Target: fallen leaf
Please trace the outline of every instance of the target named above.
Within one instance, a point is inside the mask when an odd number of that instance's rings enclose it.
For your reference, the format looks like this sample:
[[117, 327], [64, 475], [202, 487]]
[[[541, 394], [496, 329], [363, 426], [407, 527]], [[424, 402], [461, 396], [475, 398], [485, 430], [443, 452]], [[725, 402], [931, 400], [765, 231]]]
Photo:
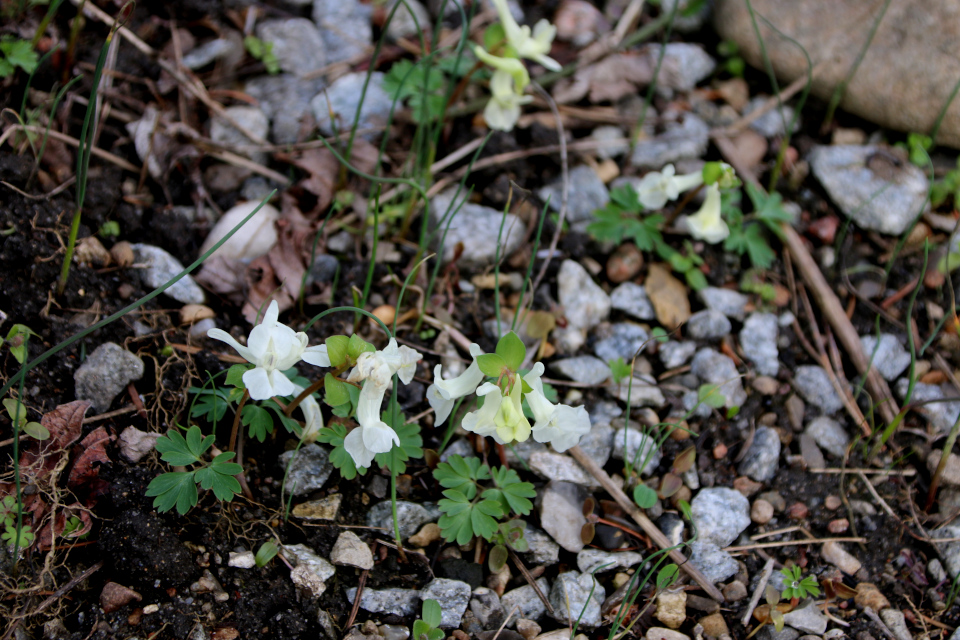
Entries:
[[654, 72], [649, 56], [633, 53], [612, 54], [600, 62], [587, 68], [589, 72], [589, 100], [593, 103], [608, 101], [614, 102], [624, 97], [635, 94], [638, 87], [646, 85], [652, 80]]
[[688, 320], [692, 316], [686, 286], [679, 280], [673, 276], [669, 267], [662, 264], [651, 264], [645, 284], [647, 292], [655, 311], [658, 321], [664, 328], [671, 330]]
[[762, 161], [766, 155], [768, 148], [768, 143], [765, 137], [751, 129], [746, 129], [729, 139], [732, 144], [729, 150], [737, 166], [742, 166], [748, 170], [756, 168]]
[[106, 463], [110, 461], [106, 451], [106, 445], [116, 439], [105, 427], [100, 426], [84, 438], [77, 447], [82, 450], [69, 474], [67, 482], [67, 487], [74, 487], [88, 484], [99, 475], [99, 467], [93, 464], [98, 463]]

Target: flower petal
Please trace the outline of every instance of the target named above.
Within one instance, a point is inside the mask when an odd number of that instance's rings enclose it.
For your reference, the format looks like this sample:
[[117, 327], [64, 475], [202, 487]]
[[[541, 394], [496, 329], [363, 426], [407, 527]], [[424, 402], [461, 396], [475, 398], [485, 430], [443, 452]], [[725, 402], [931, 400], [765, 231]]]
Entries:
[[355, 464], [359, 468], [366, 468], [370, 467], [376, 454], [365, 447], [363, 440], [362, 427], [352, 430], [344, 439], [344, 448], [353, 459]]
[[256, 359], [253, 353], [247, 347], [242, 345], [228, 333], [218, 328], [208, 330], [207, 335], [209, 338], [225, 342], [236, 350], [243, 358], [249, 362], [256, 364]]
[[687, 218], [687, 227], [693, 237], [714, 244], [721, 242], [729, 235], [729, 229], [721, 216], [721, 194], [718, 186], [715, 184], [708, 186], [705, 200], [700, 210], [694, 215]]
[[312, 365], [324, 367], [330, 367], [332, 366], [330, 361], [326, 344], [322, 344], [304, 349], [302, 356], [302, 360]]
[[453, 399], [444, 395], [442, 391], [434, 383], [427, 388], [426, 395], [428, 401], [435, 413], [434, 426], [440, 426], [446, 421], [452, 411], [455, 403]]
[[400, 442], [399, 437], [395, 431], [383, 421], [378, 421], [375, 425], [362, 426], [362, 435], [364, 446], [369, 450], [375, 453], [385, 453], [390, 451], [395, 444], [399, 446]]
[[272, 398], [275, 395], [274, 388], [271, 378], [267, 370], [261, 367], [256, 367], [243, 374], [242, 379], [250, 396], [254, 400], [264, 400]]

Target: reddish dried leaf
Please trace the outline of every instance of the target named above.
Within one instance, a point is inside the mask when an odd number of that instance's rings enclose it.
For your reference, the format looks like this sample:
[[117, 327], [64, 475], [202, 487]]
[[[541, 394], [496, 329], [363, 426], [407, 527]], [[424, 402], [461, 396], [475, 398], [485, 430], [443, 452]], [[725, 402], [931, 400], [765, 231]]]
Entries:
[[86, 436], [77, 448], [83, 449], [70, 472], [67, 483], [67, 487], [74, 487], [86, 484], [98, 476], [100, 467], [94, 467], [94, 463], [105, 463], [110, 461], [106, 451], [106, 445], [117, 438], [101, 426]]
[[65, 449], [80, 437], [84, 415], [91, 403], [82, 400], [78, 400], [67, 404], [61, 405], [44, 415], [41, 420], [41, 424], [50, 432], [50, 439], [46, 441], [47, 448], [52, 447], [56, 449]]

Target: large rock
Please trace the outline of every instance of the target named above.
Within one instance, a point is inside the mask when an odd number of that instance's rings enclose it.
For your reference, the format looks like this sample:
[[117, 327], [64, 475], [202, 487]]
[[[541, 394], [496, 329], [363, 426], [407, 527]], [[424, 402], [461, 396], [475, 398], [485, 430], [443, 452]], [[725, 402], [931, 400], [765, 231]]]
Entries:
[[320, 71], [327, 63], [325, 46], [319, 31], [311, 21], [305, 18], [290, 18], [270, 20], [258, 24], [256, 31], [258, 38], [273, 45], [273, 52], [281, 69], [286, 72], [302, 77]]
[[[367, 84], [367, 73], [356, 72], [341, 76], [327, 88], [312, 99], [310, 104], [319, 128], [325, 135], [333, 135], [335, 131], [349, 131], [353, 125], [358, 105], [362, 103], [357, 129], [365, 131], [360, 135], [369, 140], [377, 137], [377, 130], [386, 126], [393, 100], [383, 87], [385, 75], [381, 72], [374, 72]], [[331, 120], [331, 112], [335, 120]]]
[[328, 64], [347, 60], [362, 54], [371, 45], [372, 39], [371, 17], [373, 9], [372, 5], [353, 0], [313, 0], [313, 19], [320, 32], [326, 48]]
[[928, 180], [921, 169], [907, 162], [906, 154], [898, 154], [883, 146], [817, 146], [809, 156], [812, 171], [832, 199], [845, 214], [863, 228], [893, 235], [901, 235], [916, 217], [927, 208]]
[[[960, 4], [953, 0], [934, 0], [924, 3], [921, 11], [912, 0], [892, 0], [863, 59], [843, 94], [841, 108], [884, 126], [908, 132], [930, 132], [960, 75], [960, 58], [956, 54], [956, 44], [960, 37]], [[860, 54], [885, 0], [810, 0], [800, 3], [789, 0], [752, 0], [753, 10], [771, 21], [773, 27], [758, 21], [766, 52], [775, 71], [783, 80], [790, 81], [806, 74], [808, 62], [797, 43], [809, 54], [814, 65], [822, 64], [814, 78], [813, 93], [828, 100], [838, 85], [845, 79]], [[759, 69], [765, 68], [746, 0], [718, 0], [714, 12], [716, 26], [722, 38], [735, 41], [745, 59]], [[938, 133], [938, 142], [960, 148], [960, 101], [954, 100], [947, 110]]]

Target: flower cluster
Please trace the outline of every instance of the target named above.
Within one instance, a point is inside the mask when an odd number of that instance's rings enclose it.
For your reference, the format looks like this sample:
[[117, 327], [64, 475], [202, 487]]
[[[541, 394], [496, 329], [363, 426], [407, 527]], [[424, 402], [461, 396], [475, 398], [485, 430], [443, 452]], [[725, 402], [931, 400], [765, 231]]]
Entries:
[[[381, 416], [381, 406], [395, 375], [403, 385], [412, 381], [422, 355], [410, 347], [400, 346], [393, 337], [381, 351], [357, 336], [330, 336], [324, 344], [308, 347], [306, 335], [278, 322], [278, 305], [272, 301], [262, 321], [252, 329], [244, 346], [224, 331], [213, 328], [207, 336], [228, 343], [253, 366], [239, 376], [251, 399], [257, 401], [302, 394], [306, 388], [288, 379], [289, 370], [301, 360], [313, 365], [334, 368], [325, 377], [326, 401], [338, 416], [354, 415], [359, 426], [348, 432], [341, 426], [342, 449], [357, 469], [369, 468], [378, 454], [390, 452], [401, 445], [401, 435]], [[462, 374], [449, 380], [442, 379], [442, 365], [435, 366], [433, 383], [427, 390], [427, 398], [435, 413], [435, 425], [439, 426], [448, 419], [457, 400], [474, 394], [482, 400], [482, 405], [464, 416], [461, 423], [464, 429], [493, 439], [500, 444], [525, 441], [532, 436], [537, 442], [550, 443], [559, 453], [575, 446], [590, 429], [590, 420], [584, 408], [552, 403], [547, 397], [541, 377], [544, 371], [543, 363], [536, 363], [528, 373], [519, 370], [526, 357], [526, 348], [514, 332], [510, 332], [499, 341], [495, 353], [487, 354], [475, 343], [470, 346], [472, 362]], [[308, 393], [299, 404], [305, 423], [301, 437], [308, 442], [331, 430], [324, 427], [319, 402]], [[349, 371], [347, 378], [339, 379], [337, 374]]]
[[490, 83], [491, 97], [484, 110], [484, 119], [493, 130], [511, 131], [519, 118], [521, 106], [532, 101], [532, 97], [523, 94], [530, 81], [529, 75], [521, 59], [533, 60], [548, 69], [555, 71], [561, 68], [557, 62], [548, 56], [557, 28], [544, 19], [539, 21], [532, 30], [529, 26], [518, 24], [511, 14], [506, 0], [492, 0], [496, 8], [506, 41], [502, 56], [493, 55], [478, 45], [474, 52], [480, 60], [494, 68]]
[[[580, 438], [590, 431], [590, 420], [584, 408], [551, 403], [546, 397], [541, 379], [544, 369], [543, 363], [536, 363], [530, 371], [522, 376], [518, 370], [526, 355], [525, 346], [512, 331], [500, 339], [495, 354], [484, 354], [477, 344], [472, 344], [470, 351], [474, 359], [470, 366], [458, 377], [448, 380], [441, 379], [441, 365], [435, 368], [434, 383], [427, 389], [427, 397], [436, 414], [436, 424], [442, 424], [448, 417], [456, 399], [475, 393], [484, 400], [480, 408], [464, 416], [461, 425], [465, 430], [493, 438], [499, 444], [525, 441], [532, 435], [537, 442], [552, 444], [555, 450], [562, 452], [578, 444]], [[534, 421], [533, 426], [524, 410], [524, 399]], [[482, 382], [488, 376], [496, 382]]]
[[[379, 351], [358, 337], [334, 336], [322, 345], [307, 347], [308, 338], [304, 332], [297, 332], [278, 321], [279, 311], [277, 302], [272, 301], [261, 322], [251, 330], [245, 346], [221, 329], [210, 329], [208, 337], [228, 343], [253, 366], [242, 375], [242, 380], [252, 400], [266, 400], [303, 393], [304, 388], [291, 381], [284, 372], [302, 360], [315, 366], [345, 368], [354, 366], [345, 382], [361, 386], [356, 407], [356, 417], [360, 426], [349, 433], [344, 440], [344, 447], [358, 466], [369, 467], [376, 454], [390, 451], [400, 440], [394, 429], [382, 421], [380, 415], [381, 404], [395, 373], [403, 384], [410, 384], [422, 354], [406, 346], [401, 346], [392, 338], [384, 349]], [[324, 425], [318, 402], [309, 394], [299, 405], [306, 421], [301, 437], [307, 442], [313, 441]]]
[[677, 199], [681, 193], [707, 185], [705, 199], [699, 211], [685, 219], [687, 229], [694, 238], [713, 244], [723, 241], [729, 234], [729, 230], [721, 215], [721, 189], [730, 188], [738, 185], [738, 181], [731, 166], [721, 162], [706, 163], [702, 171], [683, 175], [676, 175], [675, 167], [671, 164], [664, 167], [661, 172], [653, 171], [643, 177], [637, 187], [639, 201], [648, 210], [661, 209], [669, 202]]

